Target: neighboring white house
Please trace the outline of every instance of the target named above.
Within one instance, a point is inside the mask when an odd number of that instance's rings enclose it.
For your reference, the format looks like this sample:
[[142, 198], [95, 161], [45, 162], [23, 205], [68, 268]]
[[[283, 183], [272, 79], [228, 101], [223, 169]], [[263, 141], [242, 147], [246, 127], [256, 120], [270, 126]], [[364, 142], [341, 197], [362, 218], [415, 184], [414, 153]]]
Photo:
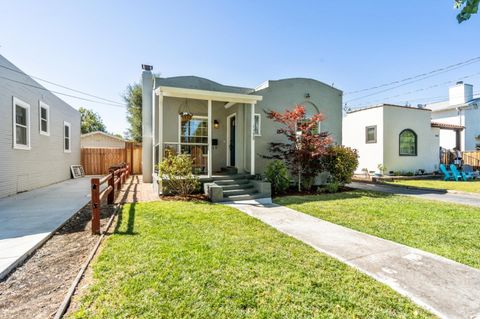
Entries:
[[452, 149], [458, 145], [462, 151], [470, 151], [480, 149], [480, 98], [474, 98], [473, 86], [459, 81], [455, 86], [449, 88], [449, 97], [448, 101], [427, 104], [426, 107], [432, 110], [432, 120], [439, 123], [455, 125], [461, 127], [465, 127], [464, 131], [456, 130], [442, 130], [440, 134], [440, 146], [447, 149]]
[[409, 107], [387, 104], [382, 104], [362, 109], [354, 110], [347, 113], [343, 121], [343, 144], [358, 150], [359, 154], [359, 165], [356, 173], [360, 173], [364, 170], [380, 172], [379, 165], [388, 173], [399, 172], [410, 172], [414, 173], [419, 171], [432, 172], [438, 170], [439, 160], [439, 134], [440, 128], [431, 123], [431, 111], [427, 109]]
[[126, 140], [120, 137], [114, 135], [99, 131], [87, 133], [81, 135], [81, 148], [125, 148]]
[[71, 178], [70, 165], [80, 164], [80, 113], [75, 109], [60, 99], [31, 78], [6, 59], [0, 54], [0, 198], [24, 191], [30, 190], [65, 180]]

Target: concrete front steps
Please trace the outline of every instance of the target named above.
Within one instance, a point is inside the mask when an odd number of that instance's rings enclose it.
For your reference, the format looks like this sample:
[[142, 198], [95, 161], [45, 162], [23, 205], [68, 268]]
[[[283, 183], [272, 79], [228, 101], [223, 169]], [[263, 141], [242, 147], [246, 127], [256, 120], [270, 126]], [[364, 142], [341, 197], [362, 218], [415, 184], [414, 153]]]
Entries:
[[212, 182], [206, 183], [204, 185], [205, 192], [209, 197], [212, 202], [228, 202], [252, 200], [263, 198], [271, 198], [270, 183], [261, 181], [253, 180], [253, 176], [244, 174], [237, 174], [233, 175], [229, 175], [214, 177]]

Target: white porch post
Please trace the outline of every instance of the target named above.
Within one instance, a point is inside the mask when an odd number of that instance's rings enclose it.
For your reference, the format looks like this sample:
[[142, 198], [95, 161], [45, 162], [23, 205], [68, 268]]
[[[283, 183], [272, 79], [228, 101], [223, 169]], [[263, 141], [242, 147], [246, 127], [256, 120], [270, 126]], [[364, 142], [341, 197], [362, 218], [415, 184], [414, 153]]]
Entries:
[[158, 131], [157, 142], [159, 145], [159, 149], [158, 160], [160, 163], [163, 159], [163, 102], [164, 98], [162, 93], [161, 92], [158, 96], [158, 110], [157, 119]]
[[250, 133], [251, 141], [251, 149], [250, 153], [251, 159], [250, 167], [251, 175], [255, 175], [255, 148], [254, 129], [255, 109], [255, 105], [253, 102], [251, 105], [251, 118]]
[[212, 177], [212, 127], [212, 100], [209, 99], [208, 102], [208, 152], [208, 169], [207, 167], [208, 173], [208, 178]]

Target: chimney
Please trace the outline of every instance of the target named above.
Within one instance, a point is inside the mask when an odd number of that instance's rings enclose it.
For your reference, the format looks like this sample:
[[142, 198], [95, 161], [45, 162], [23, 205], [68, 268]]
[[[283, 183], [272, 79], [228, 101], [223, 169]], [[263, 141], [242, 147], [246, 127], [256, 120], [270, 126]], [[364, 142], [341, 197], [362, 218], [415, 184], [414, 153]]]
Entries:
[[153, 122], [153, 98], [153, 76], [152, 72], [153, 67], [149, 65], [142, 65], [143, 72], [142, 73], [142, 164], [143, 182], [150, 183], [152, 182], [153, 164], [152, 166], [153, 160], [152, 154], [153, 148]]
[[449, 88], [449, 104], [451, 105], [455, 105], [464, 104], [472, 100], [473, 98], [473, 85], [463, 83], [463, 81], [459, 81], [461, 82], [457, 82], [455, 86]]

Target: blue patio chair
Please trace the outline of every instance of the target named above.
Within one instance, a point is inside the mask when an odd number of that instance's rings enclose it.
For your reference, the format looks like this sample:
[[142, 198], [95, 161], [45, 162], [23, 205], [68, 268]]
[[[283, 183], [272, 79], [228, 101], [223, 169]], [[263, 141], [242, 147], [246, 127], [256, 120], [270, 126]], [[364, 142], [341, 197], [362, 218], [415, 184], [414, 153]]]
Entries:
[[450, 165], [450, 169], [452, 172], [453, 176], [454, 176], [456, 181], [461, 180], [467, 181], [470, 180], [468, 179], [473, 180], [473, 175], [472, 175], [469, 173], [463, 172], [459, 172], [457, 168], [454, 164], [452, 164]]
[[462, 166], [462, 171], [473, 176], [473, 179], [478, 179], [480, 177], [480, 173], [478, 171], [474, 171], [473, 167], [467, 164]]
[[454, 177], [448, 170], [444, 164], [440, 164], [440, 169], [441, 171], [444, 175], [444, 181], [454, 180], [455, 179]]

